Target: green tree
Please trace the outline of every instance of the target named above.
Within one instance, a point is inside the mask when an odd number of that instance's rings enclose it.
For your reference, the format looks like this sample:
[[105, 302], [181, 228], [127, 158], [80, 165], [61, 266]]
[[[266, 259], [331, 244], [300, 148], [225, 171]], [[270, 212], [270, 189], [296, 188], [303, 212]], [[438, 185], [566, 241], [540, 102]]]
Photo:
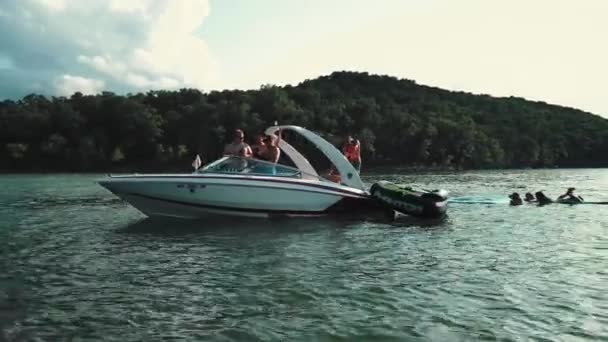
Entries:
[[[513, 97], [503, 98], [449, 91], [417, 84], [411, 80], [352, 72], [335, 72], [329, 75], [305, 81], [295, 86], [266, 85], [257, 90], [231, 90], [204, 92], [196, 89], [162, 90], [123, 95], [107, 92], [97, 95], [74, 94], [68, 97], [46, 97], [32, 93], [19, 100], [0, 101], [0, 167], [7, 170], [50, 168], [70, 170], [100, 170], [109, 168], [114, 164], [123, 166], [180, 165], [200, 153], [206, 162], [219, 156], [235, 127], [244, 129], [249, 140], [275, 122], [304, 126], [317, 132], [339, 147], [348, 133], [361, 139], [366, 164], [387, 163], [428, 166], [437, 165], [456, 168], [580, 166], [608, 166], [608, 119], [582, 111]], [[312, 146], [304, 146], [305, 152], [312, 151]]]

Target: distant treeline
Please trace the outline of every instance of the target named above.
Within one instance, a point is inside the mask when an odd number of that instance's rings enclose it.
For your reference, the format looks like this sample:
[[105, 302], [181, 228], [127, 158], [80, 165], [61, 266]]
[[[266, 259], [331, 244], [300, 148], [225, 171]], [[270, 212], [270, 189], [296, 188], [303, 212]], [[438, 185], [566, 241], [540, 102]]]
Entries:
[[120, 166], [162, 168], [191, 161], [199, 153], [208, 161], [220, 155], [223, 145], [231, 139], [234, 128], [242, 128], [250, 138], [274, 122], [304, 126], [319, 133], [337, 145], [346, 134], [352, 134], [361, 139], [364, 165], [385, 164], [454, 168], [549, 167], [591, 167], [608, 166], [608, 120], [579, 110], [516, 98], [501, 98], [450, 91], [419, 85], [412, 81], [363, 73], [337, 72], [328, 76], [306, 81], [296, 86], [267, 86], [251, 91], [232, 90], [204, 93], [198, 90], [158, 91], [122, 96], [107, 92], [89, 97], [77, 92], [69, 98], [29, 95], [18, 101], [6, 100], [0, 103], [0, 169], [7, 171], [43, 171], [54, 170], [79, 171], [116, 169]]

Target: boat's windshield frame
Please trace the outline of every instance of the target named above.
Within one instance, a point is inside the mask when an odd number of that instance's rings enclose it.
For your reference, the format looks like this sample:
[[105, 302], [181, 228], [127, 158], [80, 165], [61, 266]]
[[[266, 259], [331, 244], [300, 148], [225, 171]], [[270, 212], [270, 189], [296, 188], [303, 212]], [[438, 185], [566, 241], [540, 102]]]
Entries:
[[[240, 175], [271, 176], [269, 177], [303, 178], [302, 177], [304, 173], [300, 170], [296, 168], [282, 164], [270, 162], [253, 158], [247, 158], [239, 156], [225, 156], [203, 167], [194, 172], [198, 174], [208, 174], [212, 173], [217, 174]], [[258, 166], [262, 166], [268, 170], [273, 169], [280, 171], [275, 173], [261, 172], [255, 168]], [[220, 168], [221, 166], [228, 164], [233, 164], [234, 168]], [[316, 176], [317, 179], [321, 177]]]

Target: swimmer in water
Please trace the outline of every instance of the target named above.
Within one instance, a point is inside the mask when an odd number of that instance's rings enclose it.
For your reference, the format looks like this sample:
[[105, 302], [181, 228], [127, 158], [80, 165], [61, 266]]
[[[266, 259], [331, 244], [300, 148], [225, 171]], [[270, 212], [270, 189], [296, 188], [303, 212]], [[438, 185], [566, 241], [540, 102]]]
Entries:
[[524, 201], [529, 203], [536, 202], [536, 199], [532, 193], [529, 192], [525, 194], [525, 196]]
[[553, 200], [552, 200], [545, 195], [544, 194], [542, 191], [539, 191], [535, 193], [535, 196], [539, 205], [543, 205], [553, 203]]
[[568, 188], [566, 193], [558, 197], [558, 201], [577, 202], [583, 202], [583, 198], [580, 196], [574, 194], [575, 188], [573, 187], [569, 187], [571, 188]]
[[510, 195], [509, 196], [510, 200], [511, 198], [510, 205], [515, 206], [524, 204], [519, 194], [518, 193], [514, 193]]

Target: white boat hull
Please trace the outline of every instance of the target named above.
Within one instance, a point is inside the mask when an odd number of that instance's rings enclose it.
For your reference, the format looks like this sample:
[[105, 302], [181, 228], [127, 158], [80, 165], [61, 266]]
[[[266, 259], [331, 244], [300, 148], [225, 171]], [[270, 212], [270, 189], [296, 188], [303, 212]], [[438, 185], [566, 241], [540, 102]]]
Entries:
[[339, 185], [321, 184], [305, 180], [280, 180], [255, 177], [177, 176], [145, 176], [113, 177], [99, 183], [146, 215], [151, 217], [160, 216], [194, 219], [212, 215], [217, 215], [266, 218], [272, 216], [325, 216], [328, 210], [346, 197], [353, 199], [366, 199], [364, 192], [343, 190]]

